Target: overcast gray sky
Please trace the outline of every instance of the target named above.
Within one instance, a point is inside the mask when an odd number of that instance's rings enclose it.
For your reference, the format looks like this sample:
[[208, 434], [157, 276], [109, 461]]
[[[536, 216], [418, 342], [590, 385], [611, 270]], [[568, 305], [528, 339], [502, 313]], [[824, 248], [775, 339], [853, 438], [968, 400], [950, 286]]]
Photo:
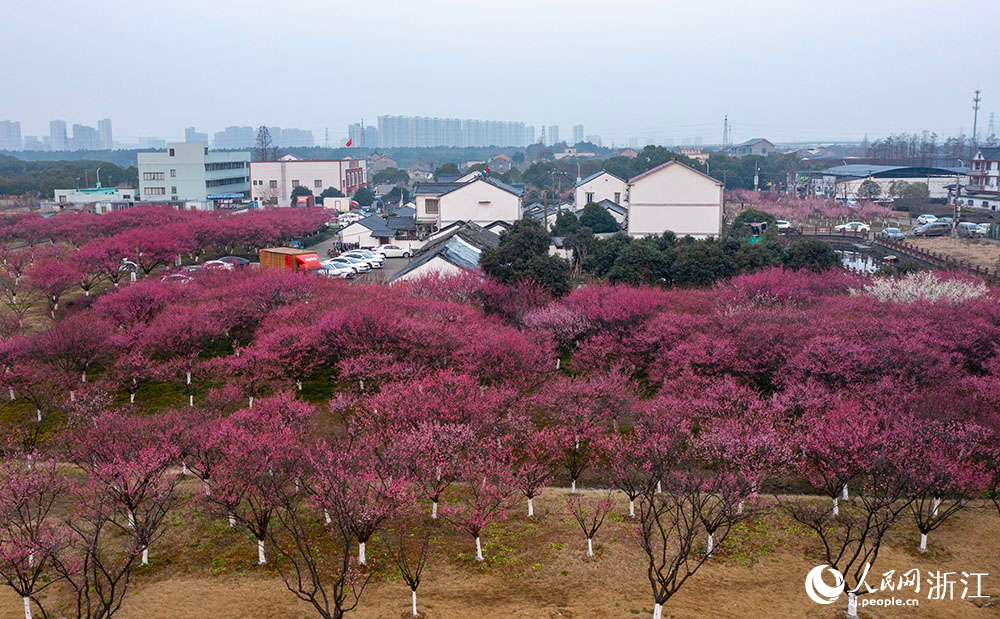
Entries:
[[735, 142], [762, 135], [776, 141], [857, 137], [927, 129], [946, 135], [971, 131], [973, 90], [983, 89], [980, 128], [985, 132], [990, 111], [1000, 111], [1000, 37], [996, 37], [995, 8], [985, 1], [731, 1], [545, 0], [463, 1], [205, 0], [135, 1], [35, 0], [5, 3], [0, 28], [0, 119], [21, 120], [23, 135], [46, 135], [51, 118], [95, 126], [98, 118], [112, 117], [116, 141], [132, 141], [138, 136], [179, 137], [190, 124], [210, 133], [230, 125], [274, 125], [312, 129], [319, 144], [326, 126], [334, 143], [346, 135], [346, 124], [392, 114], [523, 121], [536, 126], [558, 124], [565, 138], [577, 122], [609, 141], [702, 138], [706, 144], [720, 141], [724, 114], [729, 114]]

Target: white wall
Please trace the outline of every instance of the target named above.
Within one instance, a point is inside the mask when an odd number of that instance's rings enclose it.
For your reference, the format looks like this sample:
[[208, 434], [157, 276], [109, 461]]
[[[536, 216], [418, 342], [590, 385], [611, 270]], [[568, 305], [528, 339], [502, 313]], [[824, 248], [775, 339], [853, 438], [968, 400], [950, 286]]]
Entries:
[[689, 235], [699, 238], [720, 235], [722, 220], [723, 190], [721, 183], [679, 163], [672, 163], [630, 184], [628, 198], [629, 204], [628, 233], [633, 236], [658, 235], [669, 229], [680, 236]]
[[[588, 201], [586, 197], [587, 193], [593, 193], [593, 203], [606, 199], [622, 205], [626, 205], [627, 183], [608, 173], [605, 173], [575, 188], [575, 204], [579, 209], [586, 205]], [[619, 199], [615, 200], [615, 193], [619, 194]]]
[[456, 275], [465, 271], [461, 268], [445, 260], [439, 256], [435, 257], [411, 271], [399, 277], [393, 281], [405, 281], [412, 280], [431, 275], [441, 275], [445, 276]]
[[440, 197], [440, 212], [437, 226], [442, 227], [459, 220], [483, 225], [496, 221], [504, 221], [511, 223], [521, 218], [521, 204], [520, 197], [482, 180], [476, 180]]
[[[291, 161], [252, 162], [250, 171], [251, 183], [251, 199], [258, 200], [277, 194], [279, 208], [291, 206], [290, 196], [295, 185], [292, 181], [297, 181], [317, 196], [326, 188], [333, 187], [348, 195], [346, 174], [352, 162], [347, 160], [314, 161], [300, 160]], [[273, 189], [269, 186], [273, 180], [277, 186]], [[318, 187], [316, 181], [320, 181]]]
[[354, 223], [342, 229], [339, 234], [340, 240], [346, 243], [358, 243], [360, 247], [365, 248], [377, 247], [381, 243], [378, 238], [372, 236], [369, 229], [359, 223]]

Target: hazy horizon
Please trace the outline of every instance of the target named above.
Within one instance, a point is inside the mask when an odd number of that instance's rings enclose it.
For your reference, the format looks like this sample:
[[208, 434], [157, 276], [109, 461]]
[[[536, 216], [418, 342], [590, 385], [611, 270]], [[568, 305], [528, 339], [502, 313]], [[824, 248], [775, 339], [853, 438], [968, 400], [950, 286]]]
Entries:
[[95, 126], [99, 118], [112, 118], [116, 142], [132, 143], [140, 136], [181, 139], [187, 125], [210, 135], [230, 125], [266, 125], [312, 129], [316, 145], [323, 145], [323, 128], [329, 128], [331, 146], [345, 138], [348, 124], [387, 114], [520, 121], [536, 127], [560, 125], [560, 138], [570, 140], [575, 123], [609, 143], [681, 141], [700, 137], [705, 144], [721, 142], [724, 115], [729, 115], [734, 143], [760, 136], [776, 142], [873, 138], [900, 132], [934, 131], [943, 136], [972, 132], [972, 91], [981, 88], [980, 137], [987, 133], [990, 113], [1000, 109], [1000, 74], [990, 69], [1000, 47], [984, 20], [969, 22], [983, 4], [961, 1], [945, 10], [928, 2], [848, 2], [819, 6], [783, 1], [757, 5], [733, 2], [694, 5], [626, 0], [612, 5], [588, 1], [534, 3], [516, 0], [481, 11], [456, 2], [329, 4], [291, 0], [281, 3], [179, 0], [150, 12], [147, 4], [112, 0], [96, 8], [60, 0], [8, 6], [0, 32], [0, 48], [7, 59], [5, 96], [0, 102], [0, 119], [21, 121], [23, 135], [48, 135], [50, 119]]

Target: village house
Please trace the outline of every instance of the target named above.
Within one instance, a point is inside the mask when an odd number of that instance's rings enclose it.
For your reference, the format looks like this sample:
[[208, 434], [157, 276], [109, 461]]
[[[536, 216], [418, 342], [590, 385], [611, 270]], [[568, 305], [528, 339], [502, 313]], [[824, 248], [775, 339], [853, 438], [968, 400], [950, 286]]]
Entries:
[[521, 202], [522, 190], [518, 189], [491, 177], [478, 176], [465, 182], [433, 183], [417, 183], [414, 188], [414, 195], [416, 211], [415, 219], [419, 234], [428, 234], [458, 221], [468, 222], [483, 225], [498, 221], [513, 222], [521, 218]]
[[674, 159], [630, 179], [626, 198], [628, 203], [627, 230], [629, 235], [636, 237], [661, 234], [669, 230], [680, 236], [689, 235], [696, 238], [716, 237], [722, 232], [724, 186], [721, 182]]

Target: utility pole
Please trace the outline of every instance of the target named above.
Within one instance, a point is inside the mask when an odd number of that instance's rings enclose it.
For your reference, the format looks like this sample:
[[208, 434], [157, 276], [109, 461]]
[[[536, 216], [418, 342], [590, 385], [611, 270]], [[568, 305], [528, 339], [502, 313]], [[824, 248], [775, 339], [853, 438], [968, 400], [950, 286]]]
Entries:
[[759, 164], [755, 164], [754, 185], [754, 191], [758, 191], [759, 183]]
[[329, 148], [329, 129], [325, 127], [324, 142], [324, 148]]
[[976, 88], [974, 99], [974, 121], [972, 135], [972, 140], [973, 150], [975, 150], [977, 146], [977, 130], [978, 112], [980, 108], [980, 103], [981, 99], [980, 94], [980, 90]]

